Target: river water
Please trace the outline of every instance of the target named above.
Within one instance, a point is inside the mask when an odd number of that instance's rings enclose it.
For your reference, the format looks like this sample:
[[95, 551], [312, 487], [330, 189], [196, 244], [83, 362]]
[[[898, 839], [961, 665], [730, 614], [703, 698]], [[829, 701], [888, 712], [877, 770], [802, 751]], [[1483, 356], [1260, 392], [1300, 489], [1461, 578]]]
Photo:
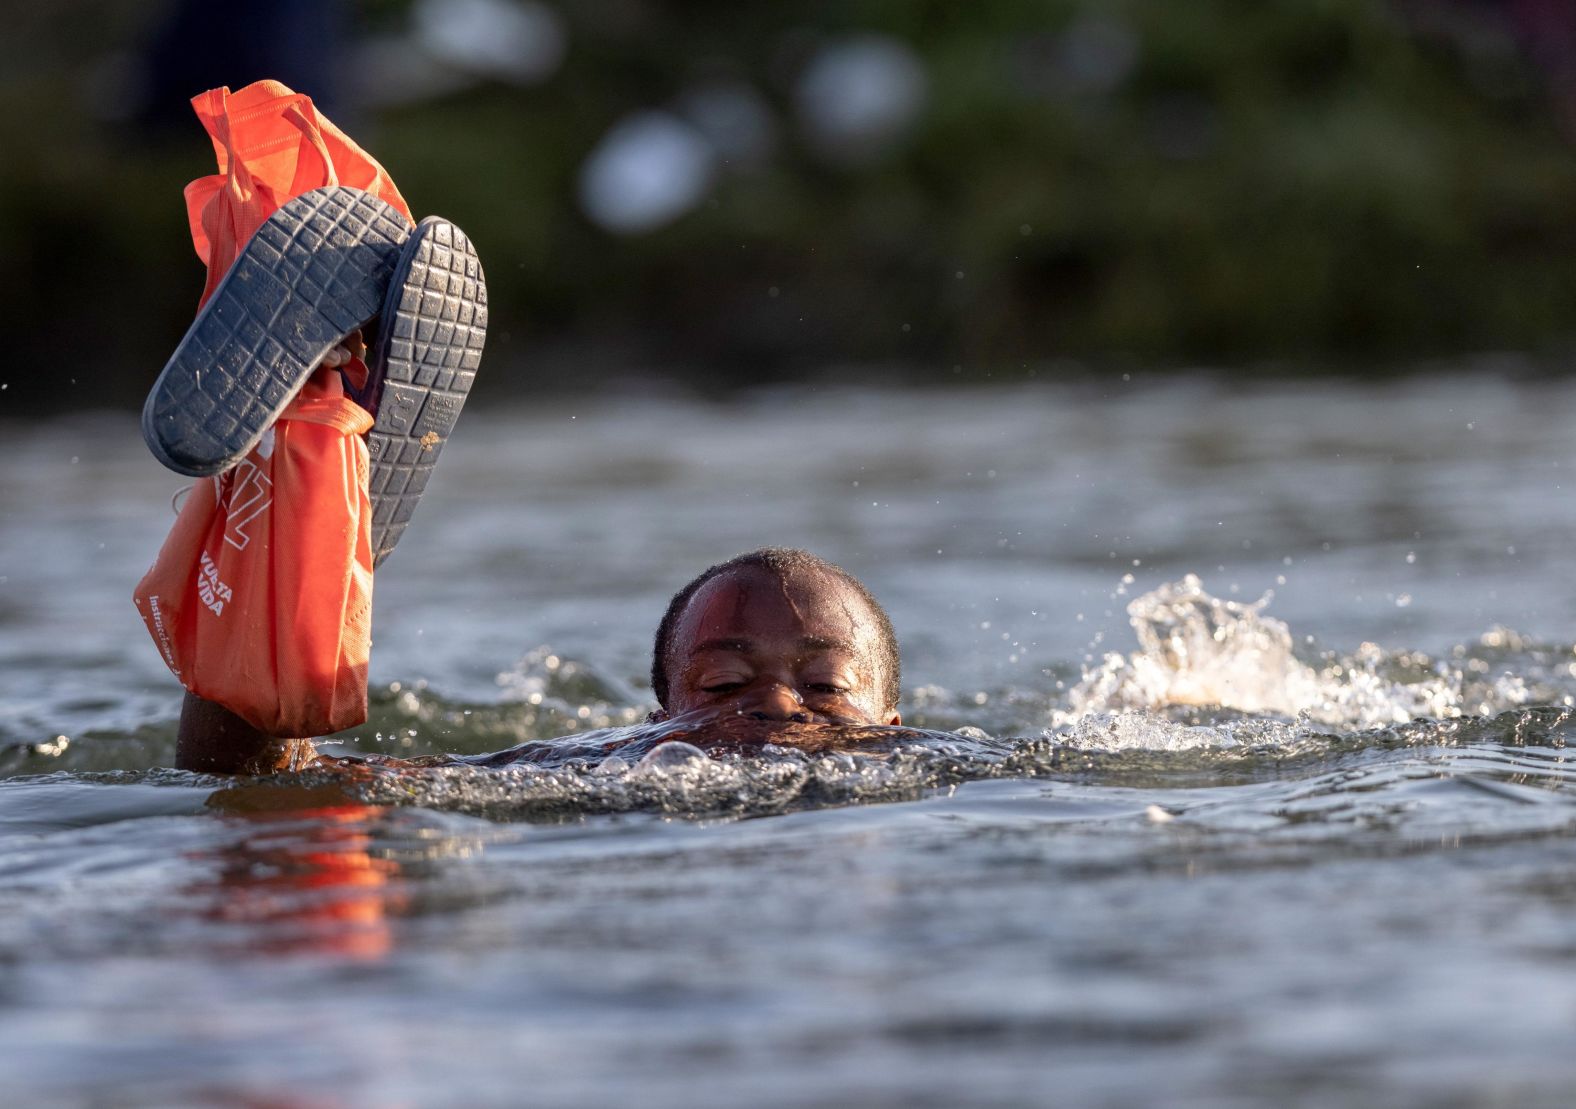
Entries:
[[890, 609], [904, 645], [905, 733], [872, 755], [695, 757], [682, 748], [497, 771], [467, 766], [229, 781], [170, 771], [178, 693], [128, 600], [167, 528], [178, 481], [147, 457], [129, 413], [6, 425], [0, 476], [0, 1064], [6, 1105], [1209, 1105], [1563, 1105], [1576, 1079], [1576, 769], [1565, 760], [1576, 692], [1576, 590], [1570, 582], [1573, 383], [1517, 376], [1503, 363], [1378, 386], [1210, 378], [954, 391], [777, 390], [714, 403], [659, 392], [523, 407], [474, 403], [410, 531], [377, 580], [372, 719], [333, 751], [474, 755], [534, 739], [628, 727], [645, 715], [648, 639], [669, 594], [705, 564], [761, 544], [807, 546], [860, 574]]

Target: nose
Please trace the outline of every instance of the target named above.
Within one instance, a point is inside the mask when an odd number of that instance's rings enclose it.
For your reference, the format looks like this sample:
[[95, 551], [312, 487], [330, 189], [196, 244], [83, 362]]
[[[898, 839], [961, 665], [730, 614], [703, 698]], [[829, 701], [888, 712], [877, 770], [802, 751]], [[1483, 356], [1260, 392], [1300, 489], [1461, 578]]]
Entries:
[[781, 682], [774, 682], [762, 691], [752, 707], [744, 714], [756, 720], [807, 723], [810, 719], [809, 713], [805, 711], [802, 700], [796, 691], [790, 686]]

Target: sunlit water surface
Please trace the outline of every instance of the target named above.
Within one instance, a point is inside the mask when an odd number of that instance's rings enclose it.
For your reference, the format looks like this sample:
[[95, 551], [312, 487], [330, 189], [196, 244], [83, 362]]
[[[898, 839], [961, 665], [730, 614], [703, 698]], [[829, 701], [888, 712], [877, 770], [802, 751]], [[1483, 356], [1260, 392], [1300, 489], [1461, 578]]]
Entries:
[[[1384, 386], [1212, 383], [908, 393], [776, 392], [718, 406], [663, 396], [468, 413], [411, 531], [378, 579], [373, 718], [334, 751], [467, 757], [573, 732], [577, 743], [528, 766], [337, 770], [237, 783], [170, 771], [177, 694], [128, 597], [163, 536], [178, 483], [146, 457], [129, 414], [4, 429], [0, 514], [0, 1067], [7, 1105], [1568, 1105], [1576, 1077], [1576, 769], [1565, 759], [1576, 689], [1571, 428], [1576, 386], [1479, 374]], [[905, 647], [905, 724], [862, 755], [648, 744], [608, 753], [648, 711], [647, 640], [669, 594], [705, 564], [765, 543], [807, 546], [859, 572], [890, 607]]]

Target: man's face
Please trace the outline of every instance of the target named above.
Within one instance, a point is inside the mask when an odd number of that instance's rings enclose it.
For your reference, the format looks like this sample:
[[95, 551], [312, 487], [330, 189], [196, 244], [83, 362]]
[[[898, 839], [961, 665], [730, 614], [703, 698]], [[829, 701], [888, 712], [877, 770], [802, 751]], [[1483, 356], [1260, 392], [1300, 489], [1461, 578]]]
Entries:
[[762, 721], [833, 724], [899, 724], [900, 716], [883, 701], [877, 626], [864, 599], [839, 578], [814, 571], [795, 572], [784, 577], [756, 567], [743, 567], [723, 573], [705, 584], [690, 600], [675, 626], [667, 662], [669, 677], [668, 716], [704, 711], [707, 716], [741, 716]]

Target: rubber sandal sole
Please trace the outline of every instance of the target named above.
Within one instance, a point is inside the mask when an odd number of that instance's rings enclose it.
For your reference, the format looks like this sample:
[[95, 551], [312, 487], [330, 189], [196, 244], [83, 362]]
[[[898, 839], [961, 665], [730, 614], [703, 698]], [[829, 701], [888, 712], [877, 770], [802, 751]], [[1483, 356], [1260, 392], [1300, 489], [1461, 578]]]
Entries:
[[471, 241], [459, 228], [438, 216], [422, 219], [401, 252], [368, 356], [368, 386], [354, 398], [375, 415], [375, 422], [368, 434], [374, 567], [381, 563], [398, 543], [429, 480], [443, 446], [452, 431], [479, 367], [487, 329], [487, 294], [483, 270]]
[[322, 359], [343, 337], [376, 317], [384, 303], [401, 250], [411, 233], [410, 224], [398, 210], [362, 190], [333, 185], [304, 193], [277, 209], [251, 237], [166, 364], [144, 405], [141, 428], [150, 450], [168, 469], [197, 478], [217, 474], [239, 462], [256, 444]]

